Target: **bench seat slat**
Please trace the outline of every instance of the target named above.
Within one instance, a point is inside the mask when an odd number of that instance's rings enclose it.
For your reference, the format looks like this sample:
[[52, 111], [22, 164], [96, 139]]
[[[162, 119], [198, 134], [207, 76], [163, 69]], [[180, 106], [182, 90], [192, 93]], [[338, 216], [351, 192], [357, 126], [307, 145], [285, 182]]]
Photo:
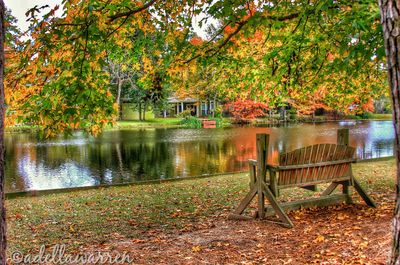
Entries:
[[267, 165], [268, 168], [273, 171], [281, 171], [298, 169], [311, 168], [317, 168], [326, 166], [330, 166], [344, 164], [352, 163], [356, 161], [356, 159], [344, 159], [346, 160], [331, 161], [314, 163], [312, 164], [289, 165], [284, 166], [272, 165]]
[[336, 178], [333, 179], [335, 180], [329, 179], [331, 180], [316, 180], [308, 182], [300, 183], [302, 184], [297, 183], [281, 185], [277, 186], [280, 188], [278, 189], [283, 189], [293, 187], [302, 187], [314, 185], [321, 184], [334, 181], [335, 182], [345, 181], [349, 179], [347, 176], [346, 177]]

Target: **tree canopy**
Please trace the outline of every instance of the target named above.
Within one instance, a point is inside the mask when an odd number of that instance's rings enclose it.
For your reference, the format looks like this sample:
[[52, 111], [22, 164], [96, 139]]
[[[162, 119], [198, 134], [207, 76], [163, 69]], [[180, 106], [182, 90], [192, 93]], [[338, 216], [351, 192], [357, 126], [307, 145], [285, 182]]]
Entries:
[[[128, 88], [127, 93], [133, 93], [139, 104], [145, 104], [166, 96], [161, 93], [163, 87], [177, 91], [179, 95], [193, 95], [213, 97], [230, 101], [239, 99], [260, 101], [271, 107], [290, 105], [304, 113], [310, 113], [318, 108], [339, 109], [346, 111], [370, 111], [372, 106], [372, 98], [385, 94], [384, 51], [382, 43], [378, 4], [374, 1], [246, 1], [178, 1], [168, 2], [153, 0], [147, 2], [94, 0], [86, 1], [69, 0], [63, 2], [63, 17], [56, 17], [55, 12], [59, 7], [49, 10], [41, 20], [38, 16], [39, 8], [31, 9], [28, 13], [32, 22], [28, 40], [19, 42], [18, 55], [9, 60], [9, 73], [6, 77], [6, 88], [8, 107], [8, 123], [15, 121], [26, 121], [45, 126], [48, 135], [73, 128], [84, 128], [96, 135], [106, 124], [114, 122], [123, 85]], [[202, 39], [192, 27], [195, 20], [208, 29], [208, 38]], [[115, 88], [120, 74], [124, 74], [129, 82], [121, 80], [121, 88]], [[156, 78], [159, 88], [155, 88]]]

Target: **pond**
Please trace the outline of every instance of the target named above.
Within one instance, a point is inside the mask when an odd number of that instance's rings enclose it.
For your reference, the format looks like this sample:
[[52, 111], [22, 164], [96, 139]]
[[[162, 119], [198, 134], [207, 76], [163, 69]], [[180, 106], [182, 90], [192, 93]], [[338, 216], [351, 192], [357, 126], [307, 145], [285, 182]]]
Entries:
[[89, 186], [168, 178], [179, 178], [209, 174], [242, 171], [247, 169], [247, 159], [256, 157], [255, 142], [255, 133], [270, 133], [269, 162], [277, 162], [278, 153], [317, 143], [335, 143], [337, 128], [350, 128], [350, 145], [356, 147], [358, 158], [367, 159], [393, 155], [394, 131], [391, 121], [343, 121], [314, 124], [299, 124], [277, 127], [243, 127], [216, 129], [182, 129], [178, 128], [160, 129], [110, 130], [95, 138], [78, 131], [71, 136], [60, 136], [56, 139], [42, 140], [34, 133], [9, 133], [5, 134], [6, 154], [6, 192]]

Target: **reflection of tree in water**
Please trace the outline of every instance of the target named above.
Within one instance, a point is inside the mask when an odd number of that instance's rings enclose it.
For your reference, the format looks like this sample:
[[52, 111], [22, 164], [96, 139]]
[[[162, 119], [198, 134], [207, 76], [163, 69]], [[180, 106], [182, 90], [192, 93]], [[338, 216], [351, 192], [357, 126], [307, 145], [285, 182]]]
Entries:
[[50, 188], [97, 184], [92, 182], [86, 168], [81, 166], [79, 162], [86, 159], [81, 157], [82, 151], [85, 147], [81, 145], [73, 145], [63, 141], [68, 138], [62, 137], [56, 140], [40, 141], [37, 134], [20, 133], [20, 134], [5, 135], [5, 143], [7, 151], [5, 156], [6, 162], [6, 187], [7, 191], [25, 190], [36, 187], [48, 187]]
[[[167, 142], [145, 143], [131, 143], [121, 142], [120, 144], [108, 145], [108, 148], [99, 148], [96, 146], [90, 146], [88, 151], [90, 164], [88, 166], [97, 172], [100, 182], [108, 182], [103, 177], [104, 171], [109, 170], [112, 172], [112, 181], [117, 183], [122, 182], [146, 180], [163, 178], [182, 177], [219, 172], [224, 172], [226, 165], [224, 158], [226, 154], [223, 144], [216, 142], [195, 142], [175, 143]], [[226, 143], [225, 146], [230, 146]]]
[[6, 178], [5, 185], [5, 189], [6, 191], [15, 190], [24, 190], [27, 188], [26, 184], [23, 180], [19, 175], [15, 174], [15, 169], [17, 169], [19, 160], [14, 158], [19, 157], [20, 157], [20, 154], [19, 154], [21, 150], [16, 146], [16, 142], [11, 139], [13, 138], [9, 137], [4, 138], [5, 142], [5, 146], [6, 150], [5, 157], [5, 174]]
[[357, 146], [356, 150], [358, 158], [363, 159], [367, 159], [379, 157], [391, 156], [393, 155], [394, 145], [394, 141], [392, 140], [376, 140], [373, 142], [366, 142], [368, 143], [363, 142], [359, 145]]

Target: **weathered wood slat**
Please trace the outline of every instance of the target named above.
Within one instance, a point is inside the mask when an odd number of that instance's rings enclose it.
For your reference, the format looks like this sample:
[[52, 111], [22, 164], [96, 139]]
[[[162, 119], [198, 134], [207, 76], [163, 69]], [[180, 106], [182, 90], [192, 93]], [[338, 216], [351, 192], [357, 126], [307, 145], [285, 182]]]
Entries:
[[[264, 194], [268, 199], [271, 205], [271, 206], [275, 211], [275, 212], [283, 223], [285, 225], [290, 228], [293, 227], [293, 224], [290, 219], [285, 212], [281, 207], [279, 203], [274, 196], [269, 188], [269, 187], [264, 184], [263, 194], [264, 192]], [[265, 217], [265, 208], [263, 213], [258, 212], [258, 215], [261, 216]]]
[[253, 187], [247, 194], [240, 203], [239, 205], [234, 212], [234, 214], [238, 214], [239, 215], [243, 213], [243, 212], [250, 203], [257, 193], [258, 188], [255, 184]]
[[[348, 200], [348, 195], [344, 194], [334, 194], [336, 195], [325, 196], [297, 201], [282, 203], [279, 204], [280, 208], [286, 212], [287, 213], [291, 211], [292, 211], [304, 208], [308, 208], [317, 206], [322, 207], [336, 204], [340, 203], [345, 202]], [[272, 206], [267, 206], [266, 209], [265, 217], [272, 216], [276, 214]]]
[[263, 185], [265, 184], [266, 176], [266, 167], [268, 151], [269, 139], [269, 135], [265, 134], [257, 134], [256, 136], [257, 152], [258, 170], [257, 175], [258, 179], [256, 187], [257, 185], [258, 203], [258, 208], [259, 218], [261, 219], [264, 217], [265, 201], [263, 190]]
[[376, 208], [376, 204], [375, 203], [366, 192], [355, 178], [351, 179], [353, 180], [354, 187], [359, 194], [365, 202], [368, 205], [372, 207]]
[[323, 166], [327, 166], [341, 164], [345, 164], [352, 163], [356, 161], [356, 159], [344, 159], [346, 160], [342, 160], [332, 161], [322, 162], [311, 164], [290, 165], [282, 166], [274, 166], [268, 165], [267, 167], [273, 171], [280, 171], [297, 169], [306, 168], [318, 167]]
[[257, 169], [255, 165], [250, 163], [249, 162], [250, 166], [249, 164], [250, 172], [250, 179], [249, 186], [251, 190], [255, 184], [256, 186], [256, 173]]
[[[280, 190], [281, 189], [284, 189], [292, 187], [301, 187], [314, 185], [326, 183], [328, 182], [325, 180], [313, 180], [315, 181], [311, 181], [303, 183], [295, 183], [283, 185], [278, 186]], [[346, 176], [345, 177], [339, 178], [335, 178], [335, 181], [342, 181], [350, 179]]]

